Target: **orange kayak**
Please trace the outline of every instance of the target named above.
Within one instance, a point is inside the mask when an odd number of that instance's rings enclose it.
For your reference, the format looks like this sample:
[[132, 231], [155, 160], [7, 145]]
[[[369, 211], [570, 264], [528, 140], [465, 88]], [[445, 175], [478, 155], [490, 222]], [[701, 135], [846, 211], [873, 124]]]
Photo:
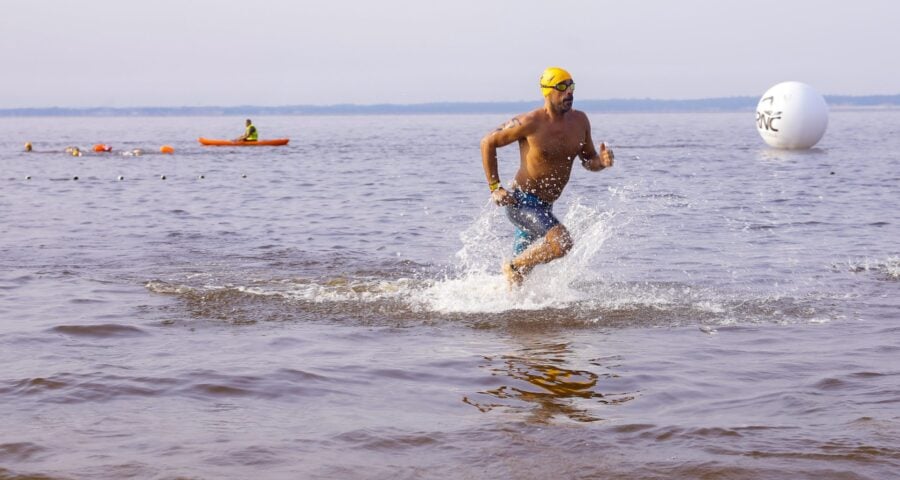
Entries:
[[282, 146], [288, 144], [289, 139], [276, 139], [252, 141], [237, 141], [221, 139], [208, 139], [201, 136], [198, 140], [202, 145], [209, 146]]

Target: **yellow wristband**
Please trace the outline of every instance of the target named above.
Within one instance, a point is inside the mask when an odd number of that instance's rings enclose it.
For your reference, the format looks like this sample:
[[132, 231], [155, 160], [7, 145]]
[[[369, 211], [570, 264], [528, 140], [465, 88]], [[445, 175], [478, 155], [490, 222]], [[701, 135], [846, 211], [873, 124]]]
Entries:
[[501, 187], [501, 183], [500, 181], [496, 181], [496, 182], [490, 184], [489, 187], [490, 191], [492, 192], [496, 190]]

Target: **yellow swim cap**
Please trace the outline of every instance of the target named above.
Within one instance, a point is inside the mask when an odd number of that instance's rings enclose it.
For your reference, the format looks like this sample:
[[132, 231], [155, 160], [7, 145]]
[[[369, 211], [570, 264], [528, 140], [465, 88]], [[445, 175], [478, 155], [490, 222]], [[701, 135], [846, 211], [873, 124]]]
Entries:
[[543, 96], [547, 96], [552, 92], [555, 85], [561, 82], [572, 79], [572, 77], [567, 70], [558, 67], [549, 67], [542, 73], [540, 80], [541, 89]]
[[28, 152], [32, 151], [32, 146], [31, 142], [26, 142], [25, 145], [25, 151]]

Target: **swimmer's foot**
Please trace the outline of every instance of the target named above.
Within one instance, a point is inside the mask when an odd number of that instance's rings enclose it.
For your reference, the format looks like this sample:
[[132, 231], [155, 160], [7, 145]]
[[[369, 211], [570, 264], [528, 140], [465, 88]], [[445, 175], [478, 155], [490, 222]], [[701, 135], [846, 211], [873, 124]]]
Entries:
[[510, 288], [521, 285], [524, 279], [523, 273], [511, 262], [505, 262], [502, 267], [503, 272], [508, 282]]

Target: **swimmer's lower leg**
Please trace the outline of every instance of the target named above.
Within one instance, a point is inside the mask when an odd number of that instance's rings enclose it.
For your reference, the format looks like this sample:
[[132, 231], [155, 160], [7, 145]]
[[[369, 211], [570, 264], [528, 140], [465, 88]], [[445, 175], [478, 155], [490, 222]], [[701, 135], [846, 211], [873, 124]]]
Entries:
[[524, 279], [524, 273], [511, 261], [503, 265], [502, 269], [510, 287], [521, 284]]
[[526, 275], [537, 265], [551, 261], [565, 256], [571, 249], [574, 243], [565, 227], [561, 225], [557, 225], [550, 230], [544, 238], [532, 245], [519, 255], [514, 258], [511, 263], [522, 275]]

